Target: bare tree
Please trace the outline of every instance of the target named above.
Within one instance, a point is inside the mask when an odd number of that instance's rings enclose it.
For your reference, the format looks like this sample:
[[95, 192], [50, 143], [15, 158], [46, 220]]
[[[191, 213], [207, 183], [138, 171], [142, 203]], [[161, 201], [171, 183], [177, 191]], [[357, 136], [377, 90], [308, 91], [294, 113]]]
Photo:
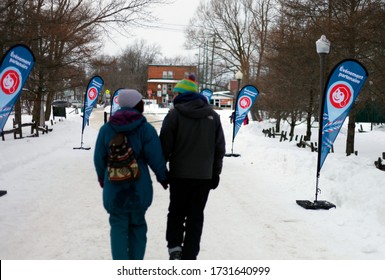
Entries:
[[[384, 78], [385, 68], [383, 64], [379, 67], [378, 61], [383, 61], [384, 55], [383, 48], [385, 33], [383, 26], [385, 22], [385, 5], [384, 1], [376, 0], [341, 0], [339, 1], [330, 1], [332, 32], [332, 41], [336, 42], [336, 52], [344, 58], [354, 58], [360, 60], [368, 68], [370, 79], [376, 83], [384, 85]], [[349, 115], [348, 128], [346, 146], [346, 154], [349, 155], [355, 153], [355, 132], [356, 110], [354, 105]], [[360, 96], [359, 103], [368, 98], [377, 98], [369, 92], [367, 85]], [[383, 90], [382, 92], [375, 92], [384, 98], [385, 94]], [[379, 71], [382, 72], [382, 78], [379, 78]], [[371, 74], [374, 74], [372, 79]]]
[[[235, 1], [237, 0], [211, 0], [206, 4], [202, 2], [198, 8], [194, 19], [190, 23], [187, 34], [190, 39], [190, 47], [201, 47], [207, 44], [209, 49], [214, 49], [214, 53], [222, 62], [223, 66], [227, 68], [229, 72], [235, 73], [238, 69], [244, 73], [243, 83], [251, 83], [251, 73], [255, 72], [259, 75], [262, 65], [260, 62], [263, 55], [266, 33], [269, 22], [268, 18], [272, 7], [272, 0], [261, 0], [257, 1], [247, 0]], [[251, 71], [253, 66], [253, 62], [257, 62], [257, 71]]]
[[130, 27], [142, 24], [152, 18], [150, 8], [157, 4], [167, 3], [165, 0], [101, 0], [97, 1], [85, 0], [22, 0], [14, 1], [8, 0], [0, 5], [0, 15], [13, 19], [13, 32], [9, 32], [8, 20], [0, 23], [0, 38], [4, 38], [3, 49], [12, 45], [17, 42], [22, 42], [31, 47], [36, 59], [36, 64], [27, 85], [35, 96], [35, 102], [33, 118], [36, 122], [40, 122], [41, 99], [46, 98], [47, 106], [46, 120], [49, 115], [50, 103], [55, 93], [63, 87], [64, 81], [70, 79], [73, 72], [65, 70], [77, 68], [81, 71], [86, 71], [85, 65], [100, 49], [100, 39], [103, 34], [107, 34], [112, 28], [128, 33]]
[[147, 71], [148, 65], [154, 63], [155, 60], [160, 54], [158, 45], [148, 45], [144, 40], [133, 42], [133, 44], [127, 47], [121, 55], [115, 57], [103, 56], [98, 57], [91, 62], [93, 74], [97, 74], [103, 77], [105, 82], [105, 88], [114, 91], [120, 88], [133, 88], [138, 90], [145, 95], [147, 87]]
[[[270, 95], [275, 98], [267, 98], [270, 102], [269, 108], [273, 111], [277, 120], [277, 129], [279, 129], [279, 119], [287, 120], [291, 127], [291, 134], [294, 134], [294, 130], [295, 126], [302, 122], [303, 112], [307, 112], [307, 120], [308, 130], [310, 131], [312, 117], [317, 110], [315, 94], [315, 82], [318, 72], [316, 73], [318, 62], [315, 50], [315, 45], [314, 32], [311, 28], [311, 21], [301, 18], [296, 14], [297, 10], [292, 10], [283, 0], [279, 8], [275, 23], [269, 30], [267, 48], [265, 54], [266, 65], [268, 65], [268, 73], [260, 78], [266, 95]], [[310, 140], [310, 132], [306, 137]]]
[[355, 119], [356, 112], [355, 106], [358, 106], [369, 97], [380, 102], [384, 99], [384, 91], [379, 89], [384, 87], [384, 76], [385, 68], [383, 63], [384, 59], [384, 53], [383, 49], [385, 33], [385, 29], [382, 27], [385, 22], [385, 3], [381, 0], [338, 0], [328, 1], [318, 0], [314, 1], [306, 0], [291, 0], [287, 1], [281, 1], [284, 6], [290, 9], [292, 17], [301, 22], [310, 22], [312, 30], [318, 31], [319, 34], [326, 34], [329, 39], [332, 43], [329, 66], [335, 64], [342, 59], [351, 58], [357, 59], [363, 63], [367, 68], [369, 72], [369, 77], [371, 81], [372, 87], [364, 86], [358, 101], [350, 112], [349, 118], [346, 148], [347, 155], [354, 153]]

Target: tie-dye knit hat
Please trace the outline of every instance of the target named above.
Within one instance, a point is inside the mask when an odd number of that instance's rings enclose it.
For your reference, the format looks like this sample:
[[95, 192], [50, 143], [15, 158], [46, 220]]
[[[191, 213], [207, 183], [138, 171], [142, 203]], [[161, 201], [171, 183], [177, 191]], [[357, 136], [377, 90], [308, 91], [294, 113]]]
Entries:
[[191, 75], [186, 79], [184, 79], [177, 83], [175, 87], [174, 88], [174, 93], [178, 93], [182, 94], [187, 93], [198, 93], [198, 87], [195, 81], [195, 76]]

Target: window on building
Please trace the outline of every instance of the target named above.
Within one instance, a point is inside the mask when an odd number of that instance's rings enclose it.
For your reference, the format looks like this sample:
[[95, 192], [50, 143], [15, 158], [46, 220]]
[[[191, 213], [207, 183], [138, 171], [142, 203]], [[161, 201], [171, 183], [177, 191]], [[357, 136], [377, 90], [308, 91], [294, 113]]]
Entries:
[[163, 71], [163, 73], [162, 78], [167, 79], [168, 71]]
[[171, 79], [173, 78], [173, 72], [172, 71], [168, 71], [168, 78]]
[[172, 91], [172, 84], [168, 84], [167, 87], [168, 85], [168, 90], [167, 88], [168, 92], [170, 92]]

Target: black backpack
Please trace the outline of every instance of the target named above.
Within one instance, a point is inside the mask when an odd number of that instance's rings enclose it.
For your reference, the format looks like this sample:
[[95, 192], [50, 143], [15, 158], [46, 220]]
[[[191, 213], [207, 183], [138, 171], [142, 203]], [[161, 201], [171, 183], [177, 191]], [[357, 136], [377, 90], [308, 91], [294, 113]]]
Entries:
[[138, 179], [140, 175], [139, 168], [138, 164], [128, 138], [125, 133], [119, 132], [113, 137], [109, 143], [109, 154], [107, 167], [108, 169], [108, 177], [111, 182], [127, 182], [134, 181]]

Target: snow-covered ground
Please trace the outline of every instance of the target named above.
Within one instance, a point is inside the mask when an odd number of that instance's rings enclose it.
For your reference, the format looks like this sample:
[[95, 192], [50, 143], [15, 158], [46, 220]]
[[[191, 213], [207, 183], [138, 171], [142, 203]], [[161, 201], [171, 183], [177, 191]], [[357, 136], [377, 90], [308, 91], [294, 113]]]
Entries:
[[[385, 125], [375, 126], [372, 132], [368, 124], [363, 124], [366, 133], [357, 133], [355, 146], [358, 156], [345, 157], [346, 126], [343, 127], [335, 143], [335, 153], [329, 154], [321, 172], [320, 187], [322, 191], [318, 198], [336, 204], [337, 208], [329, 210], [306, 210], [296, 204], [296, 200], [314, 200], [317, 153], [311, 153], [310, 148], [297, 148], [295, 141], [279, 142], [279, 138], [269, 138], [264, 136], [261, 129], [275, 126], [273, 122], [253, 122], [241, 128], [234, 142], [234, 153], [240, 153], [241, 157], [226, 157], [219, 187], [210, 193], [205, 213], [205, 222], [199, 259], [206, 260], [385, 260], [385, 172], [374, 167], [374, 161], [385, 152]], [[5, 135], [6, 141], [0, 141], [0, 189], [8, 193], [0, 198], [0, 260], [110, 260], [108, 215], [103, 208], [101, 198], [102, 191], [97, 182], [93, 164], [93, 148], [99, 128], [103, 121], [102, 109], [95, 109], [84, 132], [84, 146], [90, 146], [92, 150], [76, 150], [81, 141], [81, 116], [73, 112], [65, 119], [49, 126], [53, 131], [43, 135], [14, 140], [12, 135]], [[154, 182], [154, 201], [147, 214], [148, 229], [147, 260], [164, 260], [168, 259], [165, 236], [168, 194], [158, 183]], [[221, 115], [227, 142], [227, 151], [231, 151], [232, 126], [229, 121], [230, 110], [217, 110]], [[147, 108], [147, 118], [158, 130], [166, 111]], [[297, 127], [296, 134], [304, 133], [305, 127]], [[313, 142], [317, 137], [317, 129], [313, 129]], [[289, 129], [287, 124], [283, 124], [283, 130]], [[11, 115], [6, 128], [10, 127]], [[28, 135], [27, 128], [23, 134]]]

